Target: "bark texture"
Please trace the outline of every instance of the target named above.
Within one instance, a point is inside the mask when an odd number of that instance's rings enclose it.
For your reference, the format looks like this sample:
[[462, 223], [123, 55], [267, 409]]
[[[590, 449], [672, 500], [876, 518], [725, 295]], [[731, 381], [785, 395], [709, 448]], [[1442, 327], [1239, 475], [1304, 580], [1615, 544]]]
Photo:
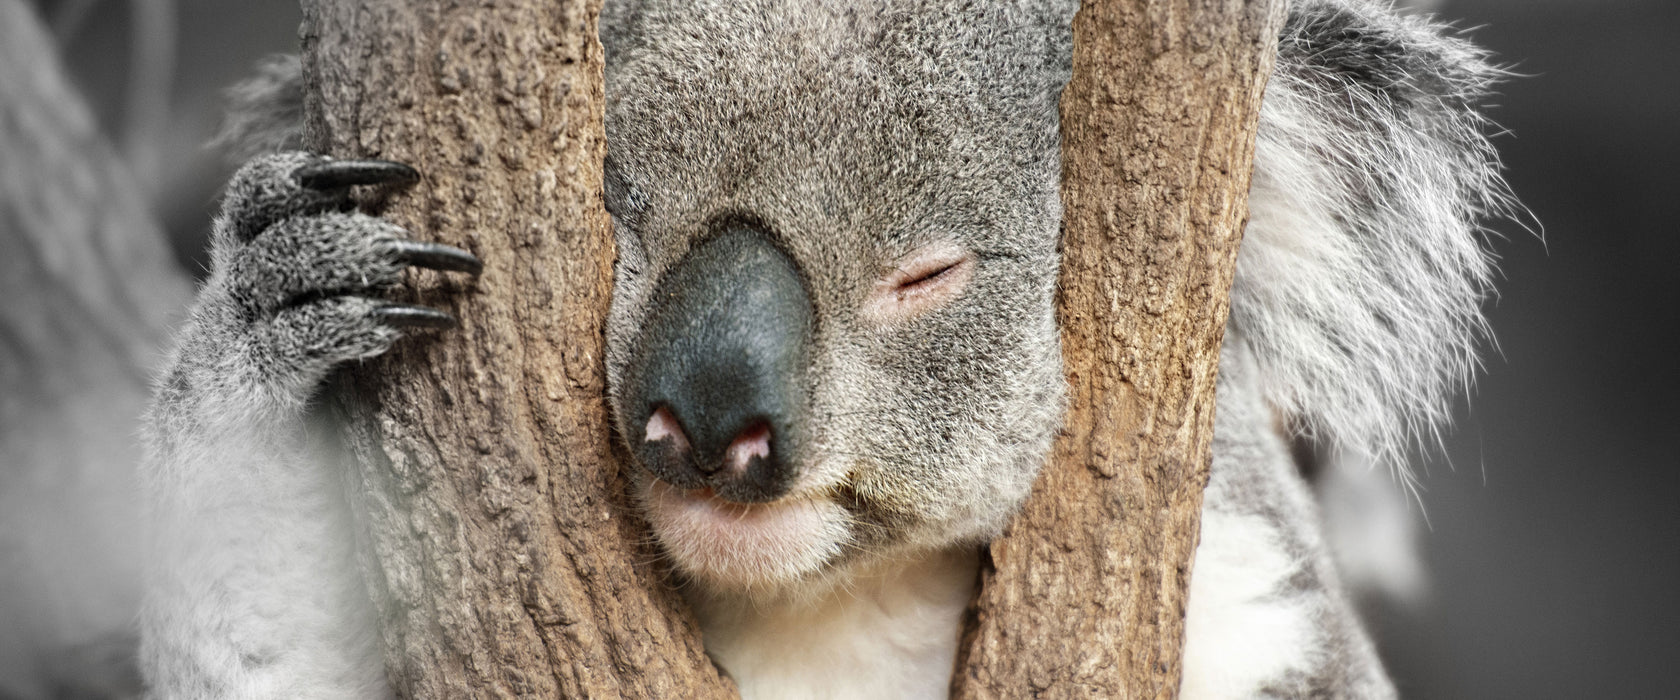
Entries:
[[1178, 689], [1188, 574], [1198, 539], [1201, 495], [1208, 478], [1218, 360], [1235, 260], [1244, 222], [1258, 110], [1284, 8], [1282, 0], [1086, 0], [1074, 21], [1073, 76], [1061, 99], [1065, 219], [1059, 311], [1071, 395], [1066, 427], [1024, 510], [990, 551], [953, 680], [954, 697], [1174, 697]]
[[368, 577], [380, 620], [391, 682], [401, 696], [421, 698], [502, 697], [705, 698], [730, 691], [701, 649], [694, 620], [651, 565], [656, 558], [642, 525], [627, 514], [606, 411], [602, 343], [614, 250], [600, 197], [603, 138], [602, 51], [595, 36], [599, 0], [502, 0], [469, 4], [431, 0], [306, 0], [303, 32], [309, 138], [315, 148], [334, 155], [390, 158], [414, 164], [424, 181], [393, 200], [386, 214], [421, 238], [469, 248], [486, 263], [476, 283], [419, 272], [411, 278], [411, 300], [452, 310], [462, 321], [460, 330], [404, 344], [395, 354], [358, 371], [346, 393], [354, 461], [348, 488], [370, 535]]

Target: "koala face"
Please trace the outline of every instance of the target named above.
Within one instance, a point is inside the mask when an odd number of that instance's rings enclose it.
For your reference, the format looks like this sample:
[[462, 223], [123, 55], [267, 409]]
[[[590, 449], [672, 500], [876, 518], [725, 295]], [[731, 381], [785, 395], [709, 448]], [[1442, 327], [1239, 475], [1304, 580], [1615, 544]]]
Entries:
[[1056, 100], [1066, 72], [1066, 12], [927, 7], [914, 16], [847, 5], [826, 9], [766, 2], [648, 6], [621, 26], [602, 26], [608, 49], [606, 196], [620, 250], [607, 339], [610, 397], [618, 431], [634, 458], [632, 486], [659, 541], [682, 573], [707, 589], [771, 594], [812, 588], [870, 563], [991, 537], [1026, 495], [1060, 420], [1063, 385], [1053, 303], [1060, 215]]

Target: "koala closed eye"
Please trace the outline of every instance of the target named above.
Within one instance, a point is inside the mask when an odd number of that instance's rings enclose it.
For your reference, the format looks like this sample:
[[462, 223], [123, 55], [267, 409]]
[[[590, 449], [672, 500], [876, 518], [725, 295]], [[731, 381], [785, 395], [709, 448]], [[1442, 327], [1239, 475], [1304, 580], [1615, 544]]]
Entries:
[[946, 305], [961, 295], [974, 275], [977, 261], [973, 253], [949, 243], [937, 243], [922, 247], [905, 258], [894, 270], [876, 281], [863, 308], [864, 317], [879, 324], [890, 324], [908, 321]]

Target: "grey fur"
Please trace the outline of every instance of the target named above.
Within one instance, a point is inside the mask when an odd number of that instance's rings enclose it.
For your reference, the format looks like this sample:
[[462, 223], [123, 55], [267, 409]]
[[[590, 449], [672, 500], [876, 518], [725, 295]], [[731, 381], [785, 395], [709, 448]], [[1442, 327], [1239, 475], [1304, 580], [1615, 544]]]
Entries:
[[[1233, 328], [1222, 350], [1212, 468], [1203, 506], [1203, 539], [1193, 571], [1186, 646], [1184, 697], [1353, 698], [1393, 698], [1394, 691], [1344, 589], [1321, 530], [1318, 507], [1273, 423], [1275, 410], [1263, 394], [1258, 363], [1251, 341]], [[1236, 694], [1204, 678], [1216, 677], [1243, 647], [1283, 644], [1290, 648], [1244, 691]], [[1227, 577], [1245, 577], [1270, 583], [1232, 606], [1233, 594], [1210, 589]], [[1273, 568], [1246, 564], [1269, 545], [1281, 565]], [[1262, 611], [1265, 624], [1248, 624], [1233, 607]], [[1241, 522], [1246, 530], [1235, 543], [1222, 527], [1229, 521]], [[1281, 635], [1276, 630], [1293, 626], [1299, 633]], [[1221, 607], [1209, 611], [1210, 597]], [[1233, 619], [1206, 619], [1223, 613]]]
[[302, 148], [304, 123], [301, 64], [297, 55], [271, 56], [260, 63], [254, 75], [228, 89], [226, 94], [228, 106], [226, 119], [211, 145], [217, 148], [233, 163], [243, 163], [259, 155]]
[[[609, 2], [601, 22], [608, 57], [606, 198], [620, 251], [607, 339], [610, 397], [624, 440], [642, 435], [620, 393], [651, 303], [669, 269], [724, 223], [751, 222], [792, 259], [808, 289], [814, 316], [808, 375], [811, 434], [793, 457], [808, 498], [839, 507], [841, 535], [814, 565], [717, 575], [655, 526], [706, 619], [756, 619], [809, 610], [840, 586], [972, 547], [997, 533], [1024, 498], [1059, 424], [1064, 392], [1053, 306], [1060, 217], [1057, 97], [1069, 74], [1071, 2], [926, 2]], [[1303, 0], [1292, 9], [1261, 114], [1250, 225], [1239, 260], [1219, 390], [1214, 469], [1190, 606], [1186, 696], [1383, 697], [1394, 694], [1331, 564], [1317, 509], [1275, 428], [1280, 416], [1307, 426], [1315, 438], [1396, 463], [1411, 439], [1443, 423], [1449, 395], [1467, 380], [1483, 325], [1478, 309], [1490, 272], [1477, 221], [1509, 206], [1476, 106], [1497, 73], [1478, 50], [1439, 27], [1360, 0]], [[291, 154], [262, 159], [234, 179], [218, 230], [213, 271], [152, 414], [154, 498], [179, 512], [161, 517], [175, 570], [153, 576], [146, 660], [153, 682], [171, 690], [207, 688], [212, 679], [358, 694], [383, 692], [356, 669], [379, 664], [366, 645], [365, 607], [353, 595], [338, 601], [348, 622], [311, 629], [221, 610], [218, 625], [251, 625], [238, 639], [165, 623], [195, 614], [194, 589], [264, 572], [282, 581], [300, 569], [348, 586], [348, 538], [329, 465], [310, 465], [301, 408], [332, 366], [381, 352], [396, 336], [362, 296], [395, 279], [390, 226], [299, 190], [285, 175], [311, 157]], [[974, 276], [957, 298], [918, 317], [885, 322], [862, 311], [878, 279], [926, 244], [946, 244], [975, 254]], [[278, 522], [310, 517], [328, 524], [305, 533], [327, 553], [311, 558], [222, 557], [191, 520], [247, 511]], [[273, 472], [284, 464], [282, 486], [315, 511], [204, 493], [205, 470]], [[252, 109], [287, 112], [297, 101], [296, 69], [280, 62], [240, 94]], [[262, 115], [235, 119], [230, 132], [281, 144], [295, 132]], [[283, 649], [245, 649], [266, 629], [302, 639]], [[284, 586], [270, 586], [241, 602], [283, 608]], [[943, 692], [938, 649], [919, 688]], [[736, 674], [749, 695], [781, 687]], [[751, 643], [713, 651], [727, 668]], [[634, 469], [637, 493], [649, 499], [650, 476]], [[254, 659], [213, 668], [192, 659]]]
[[1500, 75], [1480, 49], [1423, 19], [1392, 13], [1377, 3], [1309, 0], [1294, 3], [1279, 45], [1277, 67], [1268, 85], [1257, 142], [1250, 226], [1239, 259], [1230, 321], [1255, 347], [1266, 397], [1277, 408], [1300, 419], [1316, 437], [1402, 467], [1413, 441], [1446, 424], [1453, 394], [1467, 388], [1485, 327], [1479, 307], [1492, 277], [1492, 260], [1480, 241], [1483, 218], [1508, 214], [1513, 206], [1486, 134], [1490, 124], [1476, 108]]

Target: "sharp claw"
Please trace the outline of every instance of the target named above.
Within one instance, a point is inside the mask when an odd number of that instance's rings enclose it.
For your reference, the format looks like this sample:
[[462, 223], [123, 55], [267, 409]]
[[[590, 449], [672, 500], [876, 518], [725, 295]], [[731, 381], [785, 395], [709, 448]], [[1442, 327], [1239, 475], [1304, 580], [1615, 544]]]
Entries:
[[404, 240], [393, 241], [397, 259], [404, 264], [437, 270], [469, 273], [476, 276], [483, 271], [483, 262], [465, 250], [441, 244]]
[[450, 329], [458, 326], [457, 319], [451, 314], [434, 308], [397, 304], [387, 304], [376, 309], [372, 312], [378, 320], [390, 326], [402, 328], [419, 328]]
[[331, 190], [357, 185], [406, 184], [419, 180], [419, 173], [413, 168], [405, 164], [391, 161], [371, 160], [330, 160], [303, 166], [294, 171], [294, 176], [302, 187], [317, 190]]

